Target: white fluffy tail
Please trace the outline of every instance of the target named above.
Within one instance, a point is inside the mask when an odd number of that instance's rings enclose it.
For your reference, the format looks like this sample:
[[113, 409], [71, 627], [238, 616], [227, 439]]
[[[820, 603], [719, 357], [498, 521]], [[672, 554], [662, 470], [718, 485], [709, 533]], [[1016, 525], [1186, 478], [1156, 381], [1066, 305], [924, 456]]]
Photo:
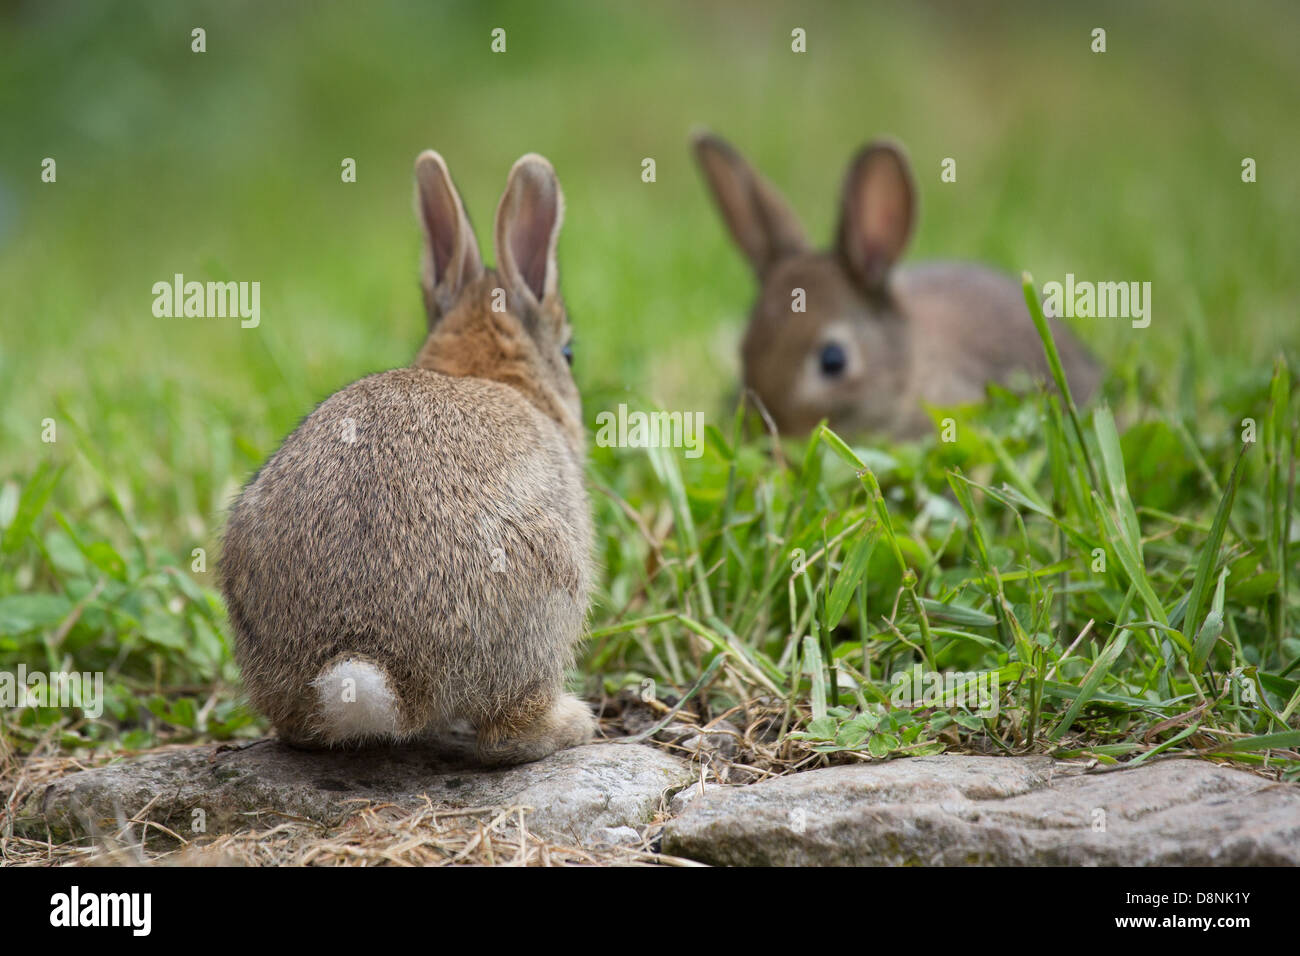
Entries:
[[331, 744], [394, 736], [399, 734], [399, 712], [396, 698], [383, 671], [373, 663], [356, 659], [345, 659], [326, 669], [311, 682], [316, 691], [323, 739]]

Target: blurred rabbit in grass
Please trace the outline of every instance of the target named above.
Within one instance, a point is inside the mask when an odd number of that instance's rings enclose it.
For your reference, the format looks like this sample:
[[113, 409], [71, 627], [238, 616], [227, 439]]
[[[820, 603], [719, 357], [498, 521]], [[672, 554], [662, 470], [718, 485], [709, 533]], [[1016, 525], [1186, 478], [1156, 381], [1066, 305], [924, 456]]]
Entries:
[[[877, 433], [899, 438], [917, 437], [933, 427], [923, 405], [949, 406], [982, 400], [987, 383], [1007, 384], [1025, 374], [1050, 381], [1047, 361], [1017, 280], [976, 263], [926, 263], [894, 267], [908, 241], [915, 220], [916, 192], [908, 160], [899, 145], [880, 140], [864, 147], [851, 161], [841, 190], [839, 227], [831, 250], [812, 249], [799, 222], [779, 193], [730, 145], [710, 133], [695, 136], [694, 153], [728, 229], [755, 272], [760, 289], [742, 345], [743, 385], [758, 397], [781, 433], [805, 434], [823, 420], [844, 434]], [[1065, 326], [1052, 318], [1051, 327], [1074, 398], [1082, 404], [1095, 390], [1101, 375], [1098, 364]]]

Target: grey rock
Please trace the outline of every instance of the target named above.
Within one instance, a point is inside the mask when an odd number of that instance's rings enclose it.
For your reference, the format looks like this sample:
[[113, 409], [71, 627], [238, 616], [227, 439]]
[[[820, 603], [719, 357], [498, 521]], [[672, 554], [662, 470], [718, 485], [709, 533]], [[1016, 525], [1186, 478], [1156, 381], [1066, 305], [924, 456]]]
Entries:
[[123, 822], [139, 817], [190, 837], [195, 810], [202, 810], [207, 835], [229, 832], [252, 825], [269, 826], [297, 817], [333, 826], [367, 801], [417, 807], [427, 798], [436, 806], [457, 808], [523, 805], [534, 809], [525, 818], [530, 831], [557, 842], [580, 845], [609, 843], [611, 834], [628, 843], [627, 829], [644, 828], [673, 792], [691, 782], [689, 764], [656, 748], [643, 745], [593, 744], [559, 752], [537, 762], [493, 771], [475, 766], [465, 750], [454, 746], [311, 752], [296, 750], [270, 739], [239, 747], [197, 746], [145, 755], [67, 775], [28, 796], [14, 823], [16, 832], [68, 838], [118, 830]]
[[642, 838], [641, 833], [630, 826], [605, 828], [593, 834], [593, 844], [603, 844], [629, 846], [641, 842]]
[[681, 815], [689, 805], [702, 797], [702, 793], [697, 785], [692, 785], [677, 791], [670, 799], [668, 805], [668, 813], [675, 817]]
[[702, 797], [677, 800], [682, 814], [664, 827], [663, 852], [718, 865], [1300, 865], [1300, 785], [1277, 783], [1250, 773], [1194, 759], [1160, 761], [1127, 770], [1094, 773], [1045, 757], [938, 756], [839, 766], [777, 778], [742, 787], [710, 787]]

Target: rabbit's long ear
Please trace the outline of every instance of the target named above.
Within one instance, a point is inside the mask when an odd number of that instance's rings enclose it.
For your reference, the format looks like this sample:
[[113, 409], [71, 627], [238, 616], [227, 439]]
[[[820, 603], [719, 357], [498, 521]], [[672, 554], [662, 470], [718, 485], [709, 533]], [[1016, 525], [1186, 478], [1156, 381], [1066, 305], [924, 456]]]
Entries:
[[868, 290], [877, 290], [883, 287], [890, 268], [903, 251], [909, 238], [915, 211], [915, 191], [908, 161], [900, 146], [887, 141], [876, 141], [863, 148], [850, 164], [843, 187], [842, 208], [838, 238], [838, 248], [850, 271], [861, 285]]
[[527, 313], [554, 298], [558, 289], [556, 250], [564, 209], [564, 200], [557, 177], [549, 161], [536, 153], [523, 155], [513, 166], [497, 211], [495, 238], [498, 271], [507, 287], [507, 294], [520, 303]]
[[693, 137], [694, 153], [733, 238], [761, 278], [775, 263], [786, 256], [806, 250], [808, 245], [805, 233], [797, 218], [775, 188], [762, 178], [737, 151], [722, 139], [709, 133], [699, 133]]
[[422, 285], [430, 326], [453, 307], [463, 288], [483, 273], [482, 261], [474, 233], [444, 160], [436, 151], [426, 150], [418, 156], [415, 166], [416, 188], [416, 207], [425, 238], [422, 260]]

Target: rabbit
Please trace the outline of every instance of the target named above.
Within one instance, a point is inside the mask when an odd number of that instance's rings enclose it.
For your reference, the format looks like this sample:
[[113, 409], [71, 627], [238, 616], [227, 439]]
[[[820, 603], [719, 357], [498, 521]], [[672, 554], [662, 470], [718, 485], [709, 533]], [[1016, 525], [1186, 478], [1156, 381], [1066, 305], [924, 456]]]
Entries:
[[478, 757], [486, 766], [524, 763], [591, 740], [596, 723], [587, 705], [563, 691], [564, 677], [584, 628], [593, 576], [593, 531], [584, 480], [585, 438], [579, 396], [571, 371], [570, 327], [557, 282], [556, 246], [565, 204], [552, 164], [537, 154], [524, 155], [511, 169], [495, 222], [496, 270], [485, 268], [464, 207], [441, 155], [427, 150], [416, 159], [416, 205], [424, 236], [422, 288], [430, 329], [412, 367], [367, 376], [326, 398], [286, 439], [241, 492], [229, 513], [219, 571], [248, 697], [288, 745], [310, 749], [360, 745], [399, 745], [472, 723]]
[[[882, 139], [864, 146], [850, 164], [843, 184], [838, 232], [833, 250], [813, 251], [797, 218], [777, 191], [726, 141], [703, 131], [692, 138], [695, 156], [732, 236], [754, 270], [761, 289], [742, 343], [743, 383], [760, 399], [780, 433], [804, 434], [826, 419], [832, 429], [845, 434], [877, 433], [900, 439], [915, 438], [932, 429], [922, 403], [946, 406], [976, 401], [984, 397], [986, 382], [1009, 383], [1019, 371], [1048, 379], [1048, 365], [1018, 281], [984, 266], [961, 263], [926, 263], [893, 268], [908, 240], [915, 219], [916, 193], [908, 160], [900, 145]], [[1081, 404], [1095, 391], [1101, 375], [1098, 364], [1068, 330], [1053, 318], [1051, 325], [1073, 397]], [[797, 290], [804, 290], [804, 311], [795, 311]]]

